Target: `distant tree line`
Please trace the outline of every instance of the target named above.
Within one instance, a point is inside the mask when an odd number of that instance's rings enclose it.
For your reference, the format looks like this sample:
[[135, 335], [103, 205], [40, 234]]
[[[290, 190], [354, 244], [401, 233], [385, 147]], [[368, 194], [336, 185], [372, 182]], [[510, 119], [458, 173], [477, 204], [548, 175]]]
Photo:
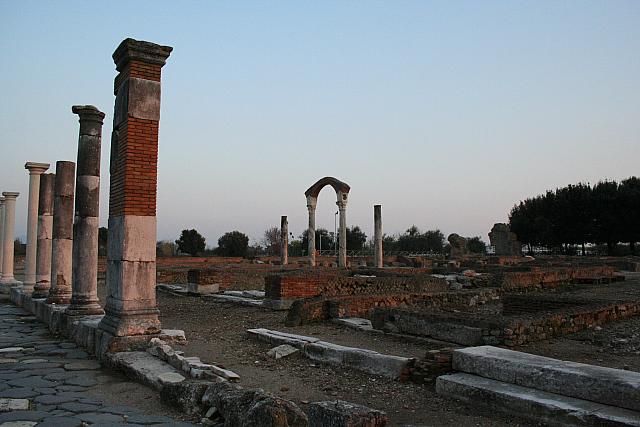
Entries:
[[570, 252], [572, 247], [580, 246], [584, 255], [586, 244], [597, 244], [606, 245], [608, 255], [614, 255], [617, 243], [628, 243], [631, 253], [636, 254], [636, 244], [640, 239], [640, 178], [631, 177], [619, 183], [612, 181], [602, 181], [592, 186], [582, 183], [566, 186], [520, 202], [512, 208], [509, 217], [511, 231], [515, 232], [521, 242], [528, 245], [530, 250], [533, 245], [549, 248], [558, 248], [563, 252]]

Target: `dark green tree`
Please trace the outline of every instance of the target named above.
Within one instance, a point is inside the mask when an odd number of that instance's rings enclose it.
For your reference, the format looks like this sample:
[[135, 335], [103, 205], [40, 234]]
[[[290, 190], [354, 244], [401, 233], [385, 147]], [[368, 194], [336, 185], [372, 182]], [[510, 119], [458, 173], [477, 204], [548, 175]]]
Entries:
[[107, 251], [108, 239], [108, 229], [105, 227], [100, 227], [98, 231], [98, 251], [100, 256], [105, 256]]
[[357, 251], [362, 250], [367, 238], [366, 234], [361, 230], [359, 226], [354, 226], [352, 227], [348, 227], [346, 231], [346, 237], [347, 249]]
[[181, 235], [179, 239], [175, 241], [179, 251], [186, 253], [192, 256], [196, 256], [200, 253], [204, 251], [205, 247], [205, 238], [198, 233], [194, 228], [189, 230], [185, 229], [186, 230], [182, 230]]
[[470, 253], [485, 254], [486, 252], [486, 245], [479, 236], [475, 236], [477, 237], [472, 237], [467, 239], [467, 247]]
[[218, 239], [218, 247], [216, 251], [218, 255], [233, 257], [245, 257], [247, 254], [249, 239], [246, 235], [238, 231], [232, 231], [226, 233]]

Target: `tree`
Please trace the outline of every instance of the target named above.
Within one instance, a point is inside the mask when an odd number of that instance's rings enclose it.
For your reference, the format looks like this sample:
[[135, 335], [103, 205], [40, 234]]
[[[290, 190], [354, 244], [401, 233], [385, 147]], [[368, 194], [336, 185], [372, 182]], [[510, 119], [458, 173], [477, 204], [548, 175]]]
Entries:
[[187, 230], [182, 230], [180, 238], [177, 240], [175, 242], [178, 247], [179, 251], [186, 253], [192, 256], [196, 256], [200, 253], [205, 250], [205, 238], [202, 236], [194, 229]]
[[[334, 243], [335, 241], [333, 235], [326, 230], [327, 229], [319, 228], [315, 230], [315, 246], [317, 250], [323, 249], [324, 250], [329, 250], [334, 248]], [[302, 241], [302, 247], [306, 252], [308, 249], [308, 238], [307, 236], [308, 230], [305, 230], [300, 237]]]
[[359, 226], [354, 226], [352, 227], [348, 227], [346, 231], [346, 239], [347, 249], [357, 251], [362, 250], [367, 238], [366, 234], [361, 230]]
[[159, 257], [170, 257], [175, 255], [177, 251], [177, 247], [175, 243], [168, 241], [158, 241], [156, 245], [156, 255]]
[[226, 233], [218, 239], [218, 244], [217, 253], [222, 256], [237, 257], [245, 257], [247, 253], [249, 238], [244, 234], [238, 231], [232, 231]]
[[281, 242], [281, 237], [280, 228], [276, 227], [273, 227], [265, 230], [263, 239], [262, 240], [262, 244], [266, 253], [270, 255], [274, 255], [279, 254], [280, 250]]
[[485, 254], [486, 252], [486, 246], [485, 242], [483, 242], [479, 236], [475, 236], [477, 237], [472, 237], [467, 239], [467, 247], [470, 253]]

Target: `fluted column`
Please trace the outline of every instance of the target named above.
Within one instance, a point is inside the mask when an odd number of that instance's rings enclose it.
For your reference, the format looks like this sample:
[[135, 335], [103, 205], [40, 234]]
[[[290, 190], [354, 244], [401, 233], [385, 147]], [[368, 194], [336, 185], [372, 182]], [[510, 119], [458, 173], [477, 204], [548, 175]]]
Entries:
[[41, 176], [40, 182], [38, 210], [38, 230], [37, 243], [36, 266], [36, 282], [32, 296], [34, 298], [48, 298], [51, 281], [52, 241], [53, 221], [53, 199], [55, 180], [55, 174], [51, 173], [46, 173]]
[[381, 268], [384, 266], [383, 259], [383, 243], [382, 224], [381, 209], [381, 205], [374, 205], [374, 263], [377, 268]]
[[281, 259], [281, 265], [288, 265], [288, 221], [287, 216], [282, 216], [281, 219]]
[[315, 232], [315, 216], [317, 201], [315, 197], [308, 196], [307, 201], [308, 215], [309, 215], [307, 235], [308, 241], [308, 250], [309, 262], [312, 267], [316, 265]]
[[72, 292], [72, 262], [74, 197], [75, 163], [68, 161], [57, 161], [56, 166], [56, 174], [54, 190], [54, 207], [52, 253], [51, 282], [47, 303], [52, 304], [64, 305], [69, 304]]
[[29, 294], [33, 291], [36, 280], [36, 265], [37, 243], [38, 211], [38, 204], [40, 181], [40, 177], [51, 166], [47, 163], [26, 162], [25, 167], [29, 172], [29, 185], [28, 204], [27, 227], [27, 238], [23, 285], [23, 290]]
[[2, 276], [3, 266], [4, 241], [3, 239], [4, 229], [5, 206], [5, 201], [4, 197], [0, 197], [0, 280]]
[[14, 278], [14, 238], [15, 216], [15, 210], [16, 200], [19, 195], [19, 192], [2, 192], [5, 199], [5, 214], [3, 232], [3, 262], [2, 275], [0, 279], [0, 293], [9, 293], [11, 288], [22, 284], [18, 281]]
[[347, 254], [346, 233], [347, 223], [346, 216], [347, 198], [347, 194], [342, 192], [338, 192], [338, 200], [336, 203], [338, 207], [339, 211], [339, 244], [338, 267], [347, 267]]
[[78, 316], [103, 314], [97, 294], [98, 241], [99, 217], [100, 156], [101, 152], [101, 132], [105, 114], [93, 106], [72, 106], [72, 112], [79, 115], [80, 124], [77, 163], [73, 256], [72, 293], [70, 305], [67, 310], [67, 314], [71, 316]]

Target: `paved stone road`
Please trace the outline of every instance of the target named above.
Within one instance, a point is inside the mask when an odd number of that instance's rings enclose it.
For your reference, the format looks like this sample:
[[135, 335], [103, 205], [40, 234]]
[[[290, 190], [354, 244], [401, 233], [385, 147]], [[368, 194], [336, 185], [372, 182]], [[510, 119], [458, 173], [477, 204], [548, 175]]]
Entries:
[[160, 426], [192, 426], [192, 424], [176, 421], [166, 416], [146, 415], [139, 410], [129, 406], [110, 406], [105, 403], [100, 390], [116, 381], [125, 382], [123, 378], [116, 376], [101, 368], [99, 364], [73, 343], [57, 340], [51, 336], [43, 325], [25, 311], [5, 303], [0, 303], [0, 427], [54, 426], [59, 427], [128, 425], [133, 426], [147, 425]]

